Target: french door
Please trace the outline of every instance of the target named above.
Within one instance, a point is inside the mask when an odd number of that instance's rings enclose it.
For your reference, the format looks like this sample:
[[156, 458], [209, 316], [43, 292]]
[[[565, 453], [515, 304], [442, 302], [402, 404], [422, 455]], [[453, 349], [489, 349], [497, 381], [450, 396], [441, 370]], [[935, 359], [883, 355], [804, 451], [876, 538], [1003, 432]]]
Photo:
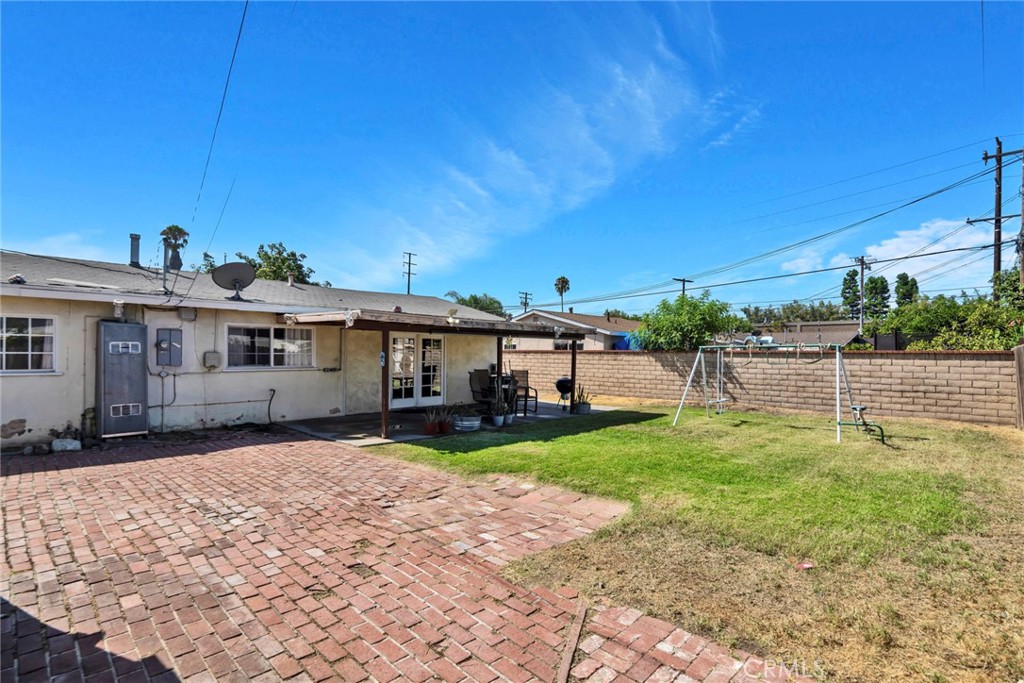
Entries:
[[407, 334], [393, 334], [391, 338], [391, 385], [390, 408], [400, 408], [439, 405], [444, 404], [444, 357], [443, 338], [438, 336]]

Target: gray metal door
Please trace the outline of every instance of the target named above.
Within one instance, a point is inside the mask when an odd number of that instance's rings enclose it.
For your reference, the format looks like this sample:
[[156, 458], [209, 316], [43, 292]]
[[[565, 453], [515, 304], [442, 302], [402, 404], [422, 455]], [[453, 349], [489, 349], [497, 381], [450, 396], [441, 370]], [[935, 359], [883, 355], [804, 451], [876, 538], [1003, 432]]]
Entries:
[[147, 328], [145, 324], [111, 321], [99, 321], [97, 333], [97, 387], [96, 414], [97, 434], [100, 438], [144, 434], [148, 433]]

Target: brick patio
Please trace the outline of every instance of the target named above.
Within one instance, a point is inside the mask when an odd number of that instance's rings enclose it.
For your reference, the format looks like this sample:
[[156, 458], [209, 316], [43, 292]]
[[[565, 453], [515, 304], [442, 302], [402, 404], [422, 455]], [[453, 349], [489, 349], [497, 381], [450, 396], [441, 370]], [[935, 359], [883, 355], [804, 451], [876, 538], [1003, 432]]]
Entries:
[[[588, 534], [625, 511], [625, 505], [501, 478], [474, 481], [372, 455], [345, 445], [279, 436], [242, 433], [202, 442], [136, 445], [60, 456], [4, 457], [2, 681], [398, 681], [554, 681], [577, 609], [574, 590], [529, 589], [506, 582], [497, 572], [503, 563]], [[590, 620], [573, 676], [587, 681], [701, 679], [705, 659], [663, 662], [642, 677], [633, 666], [657, 655], [659, 643], [626, 639], [628, 647], [646, 646], [623, 672], [614, 666], [615, 626], [633, 615], [609, 609]], [[728, 680], [715, 673], [730, 657], [718, 648], [706, 680]], [[619, 631], [653, 621], [637, 615]], [[738, 664], [727, 664], [740, 682]]]

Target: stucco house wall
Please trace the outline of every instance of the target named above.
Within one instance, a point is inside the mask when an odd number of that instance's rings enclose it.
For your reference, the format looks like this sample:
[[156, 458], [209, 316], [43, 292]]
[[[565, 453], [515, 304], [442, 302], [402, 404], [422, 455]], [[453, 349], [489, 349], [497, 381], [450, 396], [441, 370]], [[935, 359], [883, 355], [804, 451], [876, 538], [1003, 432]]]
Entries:
[[[227, 368], [227, 326], [279, 326], [273, 313], [195, 308], [195, 320], [185, 320], [177, 309], [128, 304], [125, 308], [126, 320], [147, 325], [147, 382], [150, 430], [157, 432], [247, 423], [263, 423], [380, 411], [380, 332], [352, 330], [332, 325], [302, 326], [313, 330], [313, 368]], [[19, 374], [5, 373], [0, 379], [0, 425], [3, 429], [2, 446], [7, 447], [48, 440], [51, 430], [59, 431], [69, 426], [92, 434], [96, 389], [96, 322], [113, 317], [110, 303], [5, 296], [0, 301], [4, 316], [49, 317], [55, 321], [55, 370]], [[494, 363], [496, 336], [444, 335], [445, 373], [445, 403], [472, 402], [467, 371]], [[156, 366], [156, 330], [166, 328], [182, 330], [182, 366]], [[219, 351], [222, 363], [216, 368], [204, 368], [203, 359], [206, 351]]]

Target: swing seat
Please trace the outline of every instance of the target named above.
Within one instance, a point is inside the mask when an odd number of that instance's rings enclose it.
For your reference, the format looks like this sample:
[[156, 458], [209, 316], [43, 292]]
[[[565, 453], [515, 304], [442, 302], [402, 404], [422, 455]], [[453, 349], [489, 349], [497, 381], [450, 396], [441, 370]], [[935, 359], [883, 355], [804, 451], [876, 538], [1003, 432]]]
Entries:
[[858, 431], [862, 426], [866, 434], [873, 437], [876, 430], [882, 444], [885, 445], [885, 437], [884, 430], [881, 425], [875, 422], [867, 421], [864, 416], [864, 412], [867, 411], [867, 406], [861, 405], [851, 405], [850, 408], [854, 415], [854, 420], [850, 422], [839, 421], [839, 426], [854, 426]]

